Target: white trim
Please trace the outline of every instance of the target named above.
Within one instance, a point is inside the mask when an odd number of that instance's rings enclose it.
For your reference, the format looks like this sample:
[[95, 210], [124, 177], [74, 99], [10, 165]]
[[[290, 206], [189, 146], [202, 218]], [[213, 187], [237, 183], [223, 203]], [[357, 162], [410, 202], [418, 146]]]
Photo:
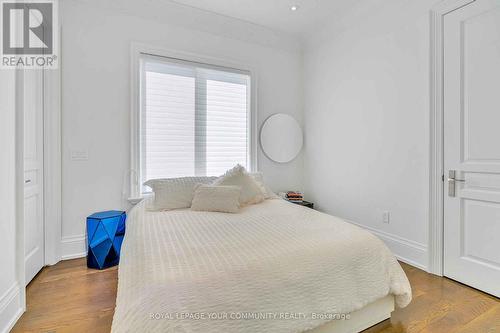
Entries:
[[62, 238], [61, 243], [61, 260], [66, 260], [85, 257], [87, 253], [86, 239], [86, 235], [80, 235], [76, 236], [67, 236]]
[[429, 171], [430, 178], [429, 183], [430, 189], [429, 198], [429, 228], [428, 241], [429, 245], [428, 250], [428, 272], [442, 276], [443, 272], [444, 233], [443, 228], [444, 223], [443, 216], [443, 180], [444, 175], [443, 164], [443, 155], [444, 151], [443, 142], [443, 43], [443, 21], [446, 14], [462, 7], [475, 1], [476, 0], [445, 0], [437, 5], [431, 10], [430, 17], [430, 65], [430, 160]]
[[425, 245], [396, 235], [367, 226], [348, 220], [344, 219], [345, 221], [358, 226], [371, 232], [382, 240], [398, 259], [408, 264], [423, 270], [427, 270], [428, 249]]
[[0, 332], [5, 333], [9, 332], [14, 326], [17, 321], [24, 312], [21, 299], [21, 289], [16, 281], [0, 298]]
[[128, 197], [131, 204], [136, 203], [141, 196], [138, 185], [139, 156], [140, 152], [139, 142], [140, 116], [140, 101], [139, 90], [140, 86], [139, 65], [140, 54], [148, 54], [171, 58], [181, 59], [186, 61], [202, 63], [217, 66], [242, 70], [248, 72], [251, 78], [250, 95], [249, 125], [250, 135], [250, 163], [252, 172], [258, 170], [257, 153], [258, 149], [257, 126], [258, 122], [257, 101], [257, 72], [253, 67], [236, 62], [232, 60], [223, 58], [197, 54], [181, 51], [163, 48], [135, 42], [131, 42], [131, 65], [131, 80], [130, 93], [131, 99], [130, 120], [131, 148], [130, 175], [129, 179], [130, 183]]
[[[130, 64], [131, 68], [130, 85], [130, 95], [131, 99], [130, 112], [130, 139], [131, 137], [130, 146], [131, 151], [130, 158], [130, 186], [128, 196], [130, 198], [138, 198], [140, 197], [138, 184], [139, 180], [138, 170], [140, 169], [140, 157], [139, 159], [140, 151], [139, 129], [141, 125], [140, 122], [140, 96], [139, 92], [140, 86], [140, 55], [142, 47], [141, 47], [132, 42], [131, 47], [131, 60]], [[130, 200], [128, 201], [132, 204], [135, 204]]]
[[61, 133], [61, 62], [58, 69], [49, 70], [45, 70], [44, 75], [44, 205], [45, 237], [44, 241], [45, 247], [45, 265], [52, 265], [57, 263], [61, 258], [61, 250], [60, 245], [62, 225], [62, 166]]
[[18, 286], [22, 286], [20, 290], [20, 305], [24, 313], [26, 307], [26, 293], [25, 282], [26, 278], [25, 251], [25, 232], [24, 209], [25, 197], [24, 190], [25, 186], [24, 179], [25, 175], [24, 166], [24, 71], [19, 69], [16, 72], [16, 133], [16, 150], [15, 154], [16, 162], [16, 196], [15, 200], [16, 204], [16, 251], [15, 255], [16, 265], [16, 282]]

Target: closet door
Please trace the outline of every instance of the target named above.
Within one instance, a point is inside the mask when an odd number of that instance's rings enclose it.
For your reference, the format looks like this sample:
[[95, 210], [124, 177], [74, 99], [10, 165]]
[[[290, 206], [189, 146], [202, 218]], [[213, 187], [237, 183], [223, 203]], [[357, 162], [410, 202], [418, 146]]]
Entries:
[[444, 165], [447, 179], [444, 201], [444, 229], [445, 233], [444, 274], [449, 277], [494, 295], [500, 296], [500, 41], [500, 0], [478, 0], [447, 14], [444, 23]]
[[23, 99], [24, 121], [24, 190], [25, 252], [26, 284], [28, 284], [44, 265], [44, 214], [43, 181], [43, 105], [44, 101], [43, 80], [43, 71], [31, 69], [23, 72]]

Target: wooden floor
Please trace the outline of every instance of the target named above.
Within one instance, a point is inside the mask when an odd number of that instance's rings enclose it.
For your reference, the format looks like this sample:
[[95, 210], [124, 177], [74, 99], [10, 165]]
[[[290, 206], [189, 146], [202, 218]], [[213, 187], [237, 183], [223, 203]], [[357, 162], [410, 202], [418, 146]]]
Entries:
[[[109, 332], [114, 309], [117, 283], [117, 271], [116, 267], [102, 271], [87, 269], [84, 258], [60, 262], [54, 266], [44, 268], [27, 288], [27, 309], [14, 328], [12, 332]], [[500, 300], [448, 279], [434, 276], [406, 264], [402, 264], [410, 280], [413, 291], [413, 301], [407, 308], [395, 310], [391, 318], [365, 331], [369, 333], [429, 332], [436, 333], [442, 332], [483, 333], [500, 332]]]

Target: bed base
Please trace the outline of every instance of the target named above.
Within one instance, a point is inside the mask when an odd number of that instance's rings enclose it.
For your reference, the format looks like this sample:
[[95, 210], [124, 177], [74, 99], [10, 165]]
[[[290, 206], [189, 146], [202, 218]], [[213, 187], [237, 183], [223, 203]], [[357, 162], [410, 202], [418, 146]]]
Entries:
[[312, 330], [307, 331], [307, 333], [357, 333], [391, 317], [391, 312], [394, 311], [394, 297], [391, 295], [388, 296], [369, 304], [363, 308], [350, 314], [350, 320], [335, 320], [327, 323]]

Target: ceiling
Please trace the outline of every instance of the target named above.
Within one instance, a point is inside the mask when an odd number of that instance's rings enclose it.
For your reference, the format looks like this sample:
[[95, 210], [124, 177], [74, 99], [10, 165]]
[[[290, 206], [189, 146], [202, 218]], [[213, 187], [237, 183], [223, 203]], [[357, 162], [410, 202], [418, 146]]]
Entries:
[[[312, 33], [322, 25], [328, 23], [335, 17], [355, 6], [362, 0], [171, 0], [174, 2], [223, 15], [235, 18], [276, 30], [302, 37]], [[294, 11], [290, 10], [292, 6], [297, 6], [298, 10]]]

